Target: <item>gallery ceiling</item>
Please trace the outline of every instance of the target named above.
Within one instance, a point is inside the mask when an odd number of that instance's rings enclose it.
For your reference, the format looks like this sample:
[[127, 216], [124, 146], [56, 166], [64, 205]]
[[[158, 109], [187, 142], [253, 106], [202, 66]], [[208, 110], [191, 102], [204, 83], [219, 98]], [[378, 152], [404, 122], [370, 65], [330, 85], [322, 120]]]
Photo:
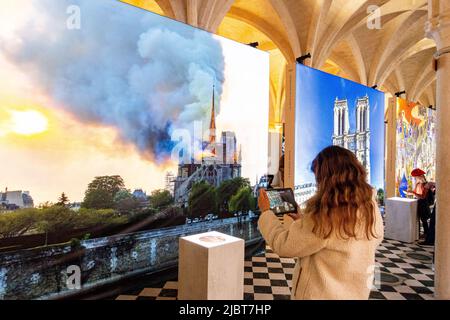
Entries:
[[[261, 49], [271, 53], [271, 107], [270, 122], [272, 130], [278, 128], [282, 120], [282, 112], [285, 99], [284, 80], [284, 65], [307, 53], [311, 53], [313, 58], [306, 60], [306, 64], [369, 86], [377, 85], [379, 89], [393, 94], [405, 90], [407, 99], [418, 102], [423, 105], [435, 105], [436, 75], [433, 66], [433, 55], [436, 50], [434, 41], [426, 38], [425, 25], [428, 18], [428, 9], [427, 0], [155, 0], [125, 0], [123, 1], [204, 29], [243, 43], [259, 42]], [[380, 20], [375, 19], [369, 12], [380, 13]]]

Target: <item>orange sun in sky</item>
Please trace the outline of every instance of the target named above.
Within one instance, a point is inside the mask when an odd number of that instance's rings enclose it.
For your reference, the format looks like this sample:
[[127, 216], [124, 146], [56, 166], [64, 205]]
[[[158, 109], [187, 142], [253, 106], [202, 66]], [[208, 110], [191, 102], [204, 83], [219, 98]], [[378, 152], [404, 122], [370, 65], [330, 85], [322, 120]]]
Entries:
[[48, 120], [44, 114], [38, 111], [32, 110], [27, 110], [23, 111], [10, 111], [9, 130], [13, 133], [26, 136], [38, 134], [47, 131], [48, 127]]

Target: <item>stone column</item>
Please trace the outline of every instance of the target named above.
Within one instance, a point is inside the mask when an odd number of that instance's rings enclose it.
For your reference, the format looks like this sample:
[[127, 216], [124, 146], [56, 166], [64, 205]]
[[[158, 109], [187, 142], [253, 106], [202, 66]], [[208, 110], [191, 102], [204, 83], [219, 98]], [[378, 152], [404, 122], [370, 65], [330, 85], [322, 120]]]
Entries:
[[450, 127], [449, 123], [450, 119], [450, 1], [446, 0], [429, 0], [429, 20], [426, 27], [428, 36], [432, 38], [436, 41], [437, 48], [436, 59], [438, 60], [437, 83], [437, 160], [436, 168], [437, 186], [437, 207], [435, 261], [435, 297], [438, 299], [450, 299], [450, 186], [450, 161], [448, 161], [450, 154]]
[[297, 65], [294, 61], [286, 65], [286, 76], [285, 80], [286, 94], [286, 101], [284, 114], [285, 118], [285, 158], [284, 187], [287, 188], [294, 188], [295, 184], [295, 134], [296, 104]]
[[391, 198], [396, 196], [396, 168], [397, 146], [396, 137], [397, 133], [396, 112], [396, 98], [390, 97], [388, 101], [387, 121], [386, 134], [386, 169], [385, 173], [386, 189], [386, 199]]

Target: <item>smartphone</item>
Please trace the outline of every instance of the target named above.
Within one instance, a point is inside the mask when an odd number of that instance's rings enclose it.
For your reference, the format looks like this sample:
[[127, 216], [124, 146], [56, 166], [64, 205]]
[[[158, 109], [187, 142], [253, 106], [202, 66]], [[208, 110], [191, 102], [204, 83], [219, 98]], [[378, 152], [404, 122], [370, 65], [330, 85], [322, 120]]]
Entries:
[[298, 205], [295, 200], [294, 194], [292, 189], [288, 188], [284, 188], [282, 189], [274, 189], [266, 190], [266, 193], [269, 199], [270, 204], [270, 208], [274, 213], [274, 214], [278, 216], [282, 216], [289, 213], [297, 213], [298, 209]]

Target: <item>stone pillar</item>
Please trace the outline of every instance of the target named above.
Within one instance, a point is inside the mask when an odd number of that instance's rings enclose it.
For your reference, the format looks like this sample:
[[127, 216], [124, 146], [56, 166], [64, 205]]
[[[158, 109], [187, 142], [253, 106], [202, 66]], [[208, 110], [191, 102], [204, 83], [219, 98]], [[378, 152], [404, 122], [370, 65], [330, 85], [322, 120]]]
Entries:
[[386, 132], [386, 167], [385, 174], [386, 188], [386, 192], [385, 199], [391, 198], [396, 196], [396, 159], [397, 155], [396, 134], [397, 136], [396, 109], [397, 105], [396, 102], [396, 98], [390, 97], [388, 101], [388, 110], [386, 116], [387, 123]]
[[450, 1], [446, 0], [429, 0], [429, 20], [426, 27], [428, 36], [432, 38], [436, 41], [437, 48], [436, 59], [438, 60], [437, 83], [437, 161], [436, 165], [437, 189], [437, 207], [435, 261], [435, 297], [438, 299], [446, 299], [450, 300], [450, 198], [449, 194], [450, 190], [450, 161], [448, 161], [450, 154], [450, 128], [449, 124], [450, 118]]
[[284, 184], [284, 188], [294, 188], [295, 184], [295, 130], [296, 108], [296, 101], [297, 65], [294, 61], [293, 63], [288, 63], [286, 67], [286, 101], [284, 114], [285, 116], [285, 161]]

